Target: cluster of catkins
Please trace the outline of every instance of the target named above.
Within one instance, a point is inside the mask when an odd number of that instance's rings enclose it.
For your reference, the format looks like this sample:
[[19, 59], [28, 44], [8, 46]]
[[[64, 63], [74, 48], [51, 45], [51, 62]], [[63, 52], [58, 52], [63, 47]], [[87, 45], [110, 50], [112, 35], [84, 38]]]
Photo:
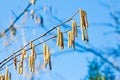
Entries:
[[[81, 25], [80, 25], [82, 36], [82, 41], [87, 41], [88, 42], [89, 41], [88, 36], [88, 30], [87, 32], [88, 24], [87, 16], [86, 12], [81, 9], [79, 10], [80, 16], [80, 21]], [[77, 37], [78, 36], [77, 25], [75, 20], [72, 20], [72, 30], [70, 31], [68, 31], [68, 48], [73, 47], [75, 50], [75, 37]], [[57, 27], [58, 36], [57, 39], [57, 46], [61, 47], [60, 48], [60, 49], [64, 49], [64, 43], [63, 38], [63, 34], [60, 30], [60, 27]]]
[[[75, 40], [75, 36], [76, 38], [78, 34], [77, 30], [76, 21], [74, 20], [72, 20], [72, 31], [68, 31], [68, 48], [72, 47], [75, 48], [74, 42]], [[59, 46], [61, 50], [64, 49], [64, 43], [63, 34], [60, 30], [60, 27], [57, 27], [58, 36], [57, 39], [57, 46]]]
[[11, 80], [11, 74], [8, 70], [8, 67], [6, 67], [6, 74], [0, 74], [0, 80]]
[[[29, 63], [28, 61], [30, 71], [33, 72], [35, 72], [35, 62], [36, 58], [35, 45], [31, 42], [30, 41], [31, 54], [29, 56]], [[50, 71], [52, 69], [51, 66], [50, 56], [50, 52], [48, 47], [44, 42], [43, 46], [43, 50], [44, 60], [43, 68], [46, 68], [46, 66], [49, 62], [50, 67]], [[26, 51], [24, 48], [22, 51], [21, 59], [19, 63], [18, 64], [18, 73], [21, 74], [23, 73], [23, 64], [26, 53]], [[17, 69], [17, 59], [15, 55], [14, 57], [14, 67], [16, 71]]]
[[[80, 16], [80, 21], [81, 25], [80, 25], [82, 36], [82, 40], [84, 41], [88, 41], [88, 30], [87, 32], [88, 24], [86, 12], [81, 9], [79, 10]], [[75, 50], [75, 37], [76, 37], [78, 36], [77, 25], [75, 20], [71, 20], [72, 24], [72, 30], [70, 31], [68, 31], [68, 48], [73, 47]], [[49, 65], [49, 69], [52, 70], [51, 61], [51, 55], [48, 45], [45, 43], [43, 43], [43, 49], [44, 63], [43, 62], [42, 68], [46, 68], [47, 65]], [[23, 72], [23, 65], [26, 54], [26, 50], [24, 49], [22, 49], [22, 52], [20, 60], [21, 61], [17, 61], [17, 59], [15, 55], [14, 58], [14, 69], [17, 70], [18, 70], [18, 72], [21, 76]], [[28, 65], [29, 63], [29, 68], [31, 72], [35, 72], [35, 63], [36, 57], [35, 46], [31, 41], [30, 43], [31, 55], [30, 53], [29, 58]], [[57, 44], [55, 45], [59, 46], [61, 50], [64, 49], [64, 43], [63, 34], [60, 29], [60, 27], [57, 27]], [[11, 76], [8, 72], [8, 67], [6, 67], [6, 73], [7, 74], [3, 75], [4, 74], [0, 75], [0, 80], [10, 80], [11, 78]], [[18, 62], [18, 66], [17, 64]]]
[[88, 42], [89, 41], [88, 37], [88, 33], [87, 29], [88, 27], [88, 23], [86, 11], [84, 11], [81, 9], [79, 10], [80, 14], [80, 19], [81, 23], [80, 28], [81, 26], [82, 39], [83, 41], [87, 41]]

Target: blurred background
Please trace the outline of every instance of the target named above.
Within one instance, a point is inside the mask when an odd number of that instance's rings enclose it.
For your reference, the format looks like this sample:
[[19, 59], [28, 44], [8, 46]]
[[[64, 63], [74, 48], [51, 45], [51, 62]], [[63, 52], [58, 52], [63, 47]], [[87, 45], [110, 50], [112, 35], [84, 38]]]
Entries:
[[[45, 70], [40, 67], [42, 65], [43, 61], [43, 55], [37, 55], [36, 65], [34, 73], [30, 72], [28, 66], [28, 59], [25, 59], [23, 73], [22, 75], [19, 75], [17, 70], [14, 70], [14, 66], [10, 64], [14, 61], [12, 60], [10, 61], [1, 68], [0, 69], [0, 74], [4, 74], [5, 72], [5, 66], [8, 66], [11, 73], [12, 80], [120, 80], [120, 40], [120, 1], [118, 0], [110, 0], [106, 1], [102, 0], [93, 0], [95, 1], [83, 0], [49, 0], [43, 1], [45, 0], [39, 0], [35, 1], [35, 5], [30, 5], [28, 9], [21, 16], [19, 15], [28, 7], [30, 0], [0, 0], [0, 9], [1, 7], [0, 16], [0, 66], [2, 66], [2, 61], [9, 56], [15, 52], [34, 39], [40, 36], [55, 26], [58, 25], [71, 17], [77, 10], [82, 9], [86, 11], [89, 25], [88, 29], [89, 41], [90, 42], [86, 42], [82, 41], [81, 36], [81, 30], [79, 26], [78, 29], [78, 36], [75, 41], [75, 50], [72, 48], [68, 48], [67, 45], [67, 33], [64, 34], [64, 49], [60, 50], [58, 46], [56, 46], [56, 38], [50, 40], [46, 42], [45, 43], [49, 46], [51, 54], [51, 58], [52, 70], [49, 70], [49, 65]], [[57, 35], [57, 30], [54, 30], [47, 35], [38, 40], [33, 43], [35, 44], [39, 43], [43, 41], [52, 36]], [[61, 26], [60, 27], [62, 32], [64, 32], [71, 29], [71, 22], [68, 22]], [[42, 53], [43, 51], [43, 45], [41, 44], [39, 46], [35, 47], [35, 50], [37, 54]], [[79, 12], [73, 19], [76, 21], [77, 25], [80, 25], [80, 17]], [[26, 55], [29, 56], [30, 52], [29, 50]], [[14, 23], [10, 29], [9, 28], [12, 23]], [[34, 14], [31, 13], [31, 11], [34, 11]], [[9, 29], [5, 32], [3, 31], [7, 29]], [[18, 18], [18, 16], [20, 16], [19, 19]], [[17, 20], [16, 22], [13, 21]], [[19, 55], [18, 60], [20, 57]]]

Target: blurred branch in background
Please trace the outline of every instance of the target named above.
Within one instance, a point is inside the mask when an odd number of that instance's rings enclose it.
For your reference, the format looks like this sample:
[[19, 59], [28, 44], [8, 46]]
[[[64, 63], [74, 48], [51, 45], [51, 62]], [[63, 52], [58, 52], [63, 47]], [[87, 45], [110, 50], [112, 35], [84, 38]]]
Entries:
[[4, 33], [6, 33], [14, 27], [14, 25], [25, 13], [31, 6], [33, 4], [29, 3], [20, 15], [16, 17], [16, 19], [11, 23], [7, 29], [2, 31], [0, 34], [0, 38], [6, 34]]
[[[116, 47], [105, 48], [104, 50], [99, 50], [98, 52], [98, 49], [94, 48], [91, 50], [90, 51], [97, 56], [98, 56], [102, 59], [98, 60], [98, 57], [97, 57], [92, 61], [88, 63], [89, 71], [88, 69], [88, 74], [85, 79], [86, 80], [119, 80], [119, 76], [118, 78], [119, 75], [114, 74], [116, 73], [116, 69], [120, 74], [120, 64], [119, 66], [120, 50], [119, 52], [120, 48], [120, 36], [119, 38], [120, 34], [120, 13], [119, 13], [120, 11], [115, 9], [115, 6], [117, 9], [116, 5], [117, 7], [116, 2], [114, 5], [113, 0], [109, 1], [107, 2], [109, 3], [101, 2], [99, 0], [99, 4], [103, 6], [105, 8], [109, 10], [109, 15], [113, 21], [111, 22], [104, 22], [96, 23], [92, 22], [94, 23], [90, 24], [98, 27], [108, 27], [112, 29], [112, 31], [106, 31], [104, 34], [104, 36], [117, 35], [113, 37], [116, 39]], [[109, 64], [104, 64], [107, 62]], [[114, 67], [114, 69], [111, 68]], [[100, 67], [99, 65], [100, 63]]]

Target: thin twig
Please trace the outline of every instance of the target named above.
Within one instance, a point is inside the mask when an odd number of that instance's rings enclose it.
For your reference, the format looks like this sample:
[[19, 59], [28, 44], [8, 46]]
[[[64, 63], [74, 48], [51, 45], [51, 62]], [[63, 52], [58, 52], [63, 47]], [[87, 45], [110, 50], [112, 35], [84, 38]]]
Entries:
[[[10, 66], [14, 64], [14, 62], [11, 62], [11, 63], [6, 66], [9, 66]], [[0, 71], [4, 70], [6, 67], [5, 65], [5, 67], [1, 68]], [[40, 55], [44, 53], [39, 53], [35, 55]], [[24, 59], [28, 59], [30, 57], [28, 56]], [[20, 60], [16, 61], [19, 62], [20, 62]]]
[[[52, 39], [57, 37], [57, 35], [55, 35], [51, 37], [35, 45], [35, 47], [48, 41]], [[0, 71], [1, 71], [6, 67], [2, 68], [2, 67], [8, 63], [10, 61], [14, 59], [14, 56], [10, 58], [10, 59], [0, 66]], [[71, 29], [64, 32], [63, 33], [63, 34], [66, 33], [71, 30]], [[15, 56], [17, 57], [23, 53], [20, 53]], [[28, 48], [28, 49], [25, 50], [27, 51], [32, 50], [30, 49], [32, 48]], [[13, 64], [14, 63], [11, 63], [6, 66], [9, 66]], [[42, 53], [41, 52], [41, 54], [42, 54]]]
[[[80, 11], [78, 9], [72, 16], [65, 21], [54, 27], [39, 37], [31, 41], [32, 42], [33, 42], [45, 36], [52, 31], [58, 27], [72, 20], [75, 15], [78, 15], [76, 14]], [[19, 52], [30, 44], [30, 42], [28, 43], [20, 49], [5, 59], [0, 62], [0, 66], [2, 64], [4, 64], [4, 62], [8, 60], [10, 58], [17, 54]], [[1, 68], [2, 67], [0, 67], [0, 68]]]
[[[29, 7], [33, 4], [29, 3], [22, 13], [17, 17], [16, 18], [9, 27], [5, 30], [4, 29], [5, 32], [4, 33], [8, 32], [14, 25], [23, 15], [29, 8]], [[0, 34], [0, 39], [2, 36], [2, 31]]]

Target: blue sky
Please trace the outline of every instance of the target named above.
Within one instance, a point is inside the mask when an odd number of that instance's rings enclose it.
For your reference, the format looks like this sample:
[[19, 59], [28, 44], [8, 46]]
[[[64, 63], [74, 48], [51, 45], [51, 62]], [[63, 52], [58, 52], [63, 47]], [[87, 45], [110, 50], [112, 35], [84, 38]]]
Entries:
[[[67, 19], [77, 10], [81, 8], [87, 11], [87, 13], [89, 25], [88, 32], [89, 30], [89, 43], [83, 42], [82, 43], [80, 28], [78, 28], [79, 30], [79, 36], [76, 41], [77, 42], [81, 45], [86, 46], [87, 48], [88, 44], [90, 44], [95, 47], [101, 50], [105, 50], [105, 48], [112, 47], [116, 47], [116, 40], [114, 36], [116, 36], [114, 34], [112, 35], [104, 36], [104, 33], [107, 32], [115, 30], [106, 26], [99, 26], [94, 24], [97, 23], [109, 23], [113, 21], [109, 15], [110, 9], [106, 8], [101, 4], [103, 3], [107, 3], [111, 5], [111, 6], [116, 8], [117, 5], [119, 5], [119, 1], [117, 2], [117, 0], [113, 1], [112, 0], [108, 1], [100, 0], [91, 0], [93, 1], [85, 0], [60, 0], [45, 0], [47, 1], [42, 0], [38, 0], [36, 3], [36, 5], [31, 7], [30, 9], [38, 9], [42, 6], [52, 6], [53, 11], [52, 12], [53, 16], [54, 15], [63, 21]], [[62, 51], [60, 51], [58, 47], [54, 46], [56, 44], [52, 41], [51, 41], [47, 43], [53, 51], [52, 58], [52, 62], [53, 70], [51, 71], [46, 72], [38, 69], [39, 75], [36, 76], [36, 78], [39, 77], [38, 80], [40, 79], [47, 80], [79, 80], [84, 78], [87, 74], [87, 69], [88, 71], [87, 64], [87, 59], [91, 60], [94, 56], [93, 54], [86, 52], [84, 53], [72, 50], [73, 49], [68, 49], [67, 47]], [[7, 28], [10, 23], [11, 19], [15, 20], [15, 16], [12, 13], [13, 10], [17, 16], [18, 15], [21, 13], [21, 12], [27, 5], [29, 1], [30, 0], [11, 0], [13, 1], [5, 0], [1, 0], [0, 3], [1, 10], [0, 15], [0, 31]], [[43, 28], [34, 23], [30, 18], [27, 18], [27, 23], [24, 25], [21, 24], [21, 18], [16, 24], [16, 25], [23, 26], [36, 27], [33, 29], [24, 29], [25, 35], [25, 41], [28, 42], [32, 40], [37, 37], [46, 32]], [[6, 48], [3, 46], [3, 42], [6, 40], [2, 38], [0, 40], [0, 52], [1, 50], [0, 57], [1, 55], [0, 60], [3, 60], [4, 57], [6, 57], [20, 48], [22, 44], [21, 35], [21, 31], [23, 30], [19, 29], [16, 37], [17, 41], [15, 42], [5, 50], [2, 49]], [[50, 29], [56, 25], [60, 23], [55, 20], [41, 10], [36, 12], [42, 15], [44, 19], [45, 27], [48, 29]], [[16, 71], [12, 70], [13, 66], [11, 66], [10, 69], [13, 74], [12, 75], [14, 80], [21, 80], [21, 77], [23, 80], [23, 76], [19, 76]], [[79, 18], [79, 13], [74, 19], [76, 20], [78, 24], [80, 23]], [[41, 51], [42, 45], [36, 49]], [[114, 4], [114, 3], [118, 2], [117, 3], [116, 5], [112, 5], [111, 2]], [[38, 61], [40, 57], [41, 59], [42, 57], [43, 56], [38, 56]], [[62, 26], [61, 27], [64, 31], [64, 27]], [[66, 24], [70, 25], [72, 24], [68, 23]], [[33, 34], [31, 33], [36, 32]], [[55, 30], [54, 33], [56, 33]], [[40, 41], [39, 39], [38, 43]], [[41, 39], [42, 40], [45, 38]]]

